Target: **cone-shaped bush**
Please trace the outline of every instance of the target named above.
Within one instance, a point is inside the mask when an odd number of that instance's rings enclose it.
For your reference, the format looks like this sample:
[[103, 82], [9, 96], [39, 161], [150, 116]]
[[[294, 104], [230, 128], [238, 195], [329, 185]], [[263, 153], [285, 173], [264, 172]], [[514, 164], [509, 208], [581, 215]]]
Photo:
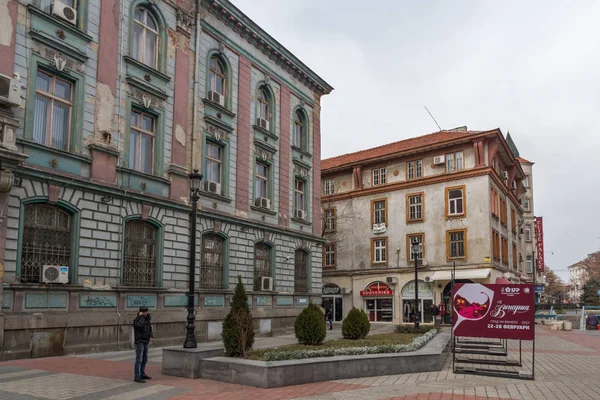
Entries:
[[248, 353], [252, 348], [254, 341], [254, 332], [251, 312], [249, 308], [247, 296], [240, 276], [238, 276], [238, 281], [232, 301], [231, 308], [223, 323], [222, 336], [226, 355], [232, 357], [246, 357]]
[[317, 345], [323, 342], [326, 336], [326, 324], [323, 312], [314, 304], [310, 303], [299, 315], [296, 319], [294, 327], [295, 329], [295, 335], [299, 342], [305, 345]]
[[370, 322], [364, 310], [358, 310], [357, 308], [353, 307], [349, 312], [347, 316], [343, 321], [342, 326], [342, 334], [344, 338], [353, 340], [364, 339], [370, 331]]

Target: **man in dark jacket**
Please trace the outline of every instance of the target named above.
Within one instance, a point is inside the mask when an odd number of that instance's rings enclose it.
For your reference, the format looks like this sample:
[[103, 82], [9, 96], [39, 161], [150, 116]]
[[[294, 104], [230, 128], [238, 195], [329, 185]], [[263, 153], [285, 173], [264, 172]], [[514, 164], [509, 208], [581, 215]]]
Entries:
[[140, 383], [145, 383], [150, 377], [146, 375], [145, 368], [147, 361], [148, 345], [153, 339], [153, 334], [151, 324], [151, 318], [148, 312], [148, 308], [144, 306], [139, 308], [138, 315], [133, 322], [134, 334], [134, 339], [136, 358], [134, 369], [134, 373], [135, 377], [134, 381]]

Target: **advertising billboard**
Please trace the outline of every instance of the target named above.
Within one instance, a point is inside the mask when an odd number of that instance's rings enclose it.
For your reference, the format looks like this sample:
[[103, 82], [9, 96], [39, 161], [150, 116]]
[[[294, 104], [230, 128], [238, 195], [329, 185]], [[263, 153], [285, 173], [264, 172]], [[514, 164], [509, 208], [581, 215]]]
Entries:
[[482, 284], [470, 283], [468, 284], [455, 284], [452, 295], [453, 303], [453, 334], [458, 337], [477, 337], [522, 340], [534, 340], [535, 333], [534, 318], [534, 284]]

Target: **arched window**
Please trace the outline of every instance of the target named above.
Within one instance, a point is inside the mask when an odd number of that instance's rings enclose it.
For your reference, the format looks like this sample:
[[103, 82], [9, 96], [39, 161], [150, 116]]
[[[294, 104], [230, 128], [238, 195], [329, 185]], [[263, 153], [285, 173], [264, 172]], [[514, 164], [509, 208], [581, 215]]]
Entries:
[[293, 145], [298, 148], [304, 149], [305, 145], [306, 119], [305, 121], [304, 115], [299, 109], [295, 113], [295, 121], [294, 138]]
[[268, 244], [264, 243], [255, 244], [254, 276], [254, 290], [258, 291], [262, 290], [262, 285], [261, 285], [263, 277], [271, 277], [271, 248]]
[[308, 285], [307, 281], [308, 275], [308, 269], [307, 265], [308, 261], [308, 256], [307, 252], [301, 249], [295, 250], [294, 275], [294, 282], [295, 280], [294, 288], [295, 292], [308, 292]]
[[270, 97], [269, 93], [265, 87], [261, 87], [258, 91], [258, 100], [257, 121], [257, 125], [265, 129], [270, 130], [269, 123], [271, 114]]
[[225, 240], [220, 236], [213, 234], [205, 234], [202, 238], [202, 254], [201, 261], [200, 284], [200, 289], [223, 289], [224, 273], [224, 248]]
[[137, 60], [151, 67], [156, 69], [158, 62], [159, 40], [159, 25], [147, 8], [141, 7], [136, 7], [134, 15], [133, 42], [132, 57]]
[[[209, 65], [209, 91], [212, 92], [217, 93], [220, 97], [216, 99], [210, 99], [223, 105], [226, 94], [226, 70], [222, 60], [216, 55], [214, 55], [210, 58]], [[222, 98], [224, 100], [219, 100]]]
[[63, 266], [70, 266], [71, 246], [71, 215], [65, 211], [56, 206], [45, 204], [29, 204], [24, 206], [24, 216], [21, 257], [21, 264], [20, 281], [27, 283], [37, 283], [41, 281], [42, 266], [46, 265]]
[[124, 255], [123, 262], [123, 286], [130, 286], [152, 287], [156, 286], [157, 256], [157, 228], [148, 222], [140, 220], [130, 220], [125, 223]]

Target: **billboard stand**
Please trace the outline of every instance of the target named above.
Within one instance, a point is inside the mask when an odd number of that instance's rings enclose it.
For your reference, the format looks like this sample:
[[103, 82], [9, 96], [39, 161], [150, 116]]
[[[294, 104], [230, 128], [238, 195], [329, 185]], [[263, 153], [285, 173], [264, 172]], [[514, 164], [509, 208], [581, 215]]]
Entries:
[[[453, 372], [457, 374], [468, 374], [516, 379], [534, 380], [535, 360], [534, 285], [518, 284], [456, 284], [452, 284], [452, 364]], [[533, 345], [533, 354], [530, 371], [516, 369], [523, 366], [523, 340], [531, 341]], [[507, 358], [509, 348], [508, 339], [519, 341], [519, 359], [498, 359], [499, 356]], [[514, 367], [501, 370], [493, 366]], [[466, 354], [478, 354], [484, 357], [465, 356]]]

